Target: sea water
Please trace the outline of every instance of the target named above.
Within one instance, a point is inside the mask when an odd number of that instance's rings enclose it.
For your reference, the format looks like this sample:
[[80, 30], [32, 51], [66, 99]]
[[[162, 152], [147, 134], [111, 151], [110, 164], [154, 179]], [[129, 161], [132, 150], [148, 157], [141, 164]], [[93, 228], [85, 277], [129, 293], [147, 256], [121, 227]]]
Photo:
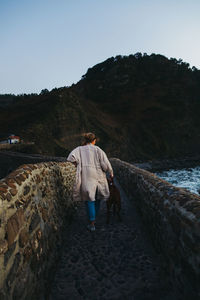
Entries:
[[200, 194], [200, 166], [193, 168], [188, 168], [176, 170], [171, 170], [159, 172], [156, 173], [157, 176], [167, 181], [175, 186], [187, 189], [188, 190], [193, 193]]

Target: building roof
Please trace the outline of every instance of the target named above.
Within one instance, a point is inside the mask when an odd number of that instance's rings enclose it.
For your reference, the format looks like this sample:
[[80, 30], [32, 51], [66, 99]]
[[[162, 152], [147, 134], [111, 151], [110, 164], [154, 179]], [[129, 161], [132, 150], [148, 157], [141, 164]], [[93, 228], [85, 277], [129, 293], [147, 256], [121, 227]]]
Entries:
[[18, 136], [13, 135], [9, 136], [9, 139], [20, 139], [20, 137]]

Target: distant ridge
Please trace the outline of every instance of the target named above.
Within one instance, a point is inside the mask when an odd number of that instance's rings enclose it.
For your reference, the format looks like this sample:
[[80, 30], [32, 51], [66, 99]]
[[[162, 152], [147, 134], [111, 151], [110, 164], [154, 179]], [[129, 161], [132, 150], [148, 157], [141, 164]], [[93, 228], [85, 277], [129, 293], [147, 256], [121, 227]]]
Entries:
[[100, 138], [99, 145], [111, 156], [116, 156], [126, 161], [167, 158], [173, 158], [196, 155], [200, 150], [200, 71], [194, 67], [190, 68], [188, 63], [173, 58], [169, 59], [162, 55], [156, 54], [150, 55], [138, 53], [134, 55], [113, 57], [91, 68], [87, 72], [77, 84], [70, 87], [56, 88], [51, 91], [43, 90], [39, 96], [34, 94], [18, 96], [0, 95], [1, 116], [0, 121], [1, 132], [14, 132], [24, 139], [35, 141], [33, 152], [47, 155], [65, 156], [69, 151], [80, 143], [81, 133], [88, 131], [95, 131]]

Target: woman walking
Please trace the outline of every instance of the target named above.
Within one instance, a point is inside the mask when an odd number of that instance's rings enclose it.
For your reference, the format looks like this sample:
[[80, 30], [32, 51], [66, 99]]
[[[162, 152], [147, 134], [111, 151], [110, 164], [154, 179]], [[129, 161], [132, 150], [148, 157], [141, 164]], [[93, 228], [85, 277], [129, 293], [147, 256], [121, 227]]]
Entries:
[[76, 201], [82, 200], [86, 202], [86, 207], [90, 223], [87, 228], [91, 231], [95, 231], [95, 222], [100, 206], [101, 200], [107, 200], [109, 197], [109, 189], [106, 176], [106, 173], [109, 173], [110, 177], [113, 178], [113, 170], [109, 161], [104, 151], [99, 147], [95, 146], [96, 142], [96, 138], [95, 134], [91, 133], [84, 134], [84, 144], [74, 149], [68, 156], [67, 160], [75, 164], [77, 168], [76, 181], [74, 186], [73, 199]]

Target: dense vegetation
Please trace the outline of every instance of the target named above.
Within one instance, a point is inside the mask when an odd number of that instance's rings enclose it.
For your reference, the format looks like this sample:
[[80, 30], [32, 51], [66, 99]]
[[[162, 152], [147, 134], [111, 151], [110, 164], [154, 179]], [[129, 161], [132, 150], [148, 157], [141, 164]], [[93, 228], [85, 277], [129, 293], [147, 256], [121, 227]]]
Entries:
[[[123, 57], [119, 56], [110, 58], [88, 70], [78, 83], [69, 88], [65, 87], [49, 91], [44, 89], [40, 95], [23, 95], [19, 96], [7, 95], [0, 96], [1, 114], [0, 123], [1, 133], [12, 132], [20, 135], [24, 138], [36, 142], [34, 151], [45, 154], [64, 155], [80, 143], [80, 134], [85, 131], [95, 131], [100, 137], [100, 144], [110, 156], [116, 156], [129, 161], [141, 159], [147, 159], [188, 156], [198, 153], [200, 149], [200, 120], [199, 116], [200, 110], [200, 71], [181, 60], [169, 59], [161, 55], [154, 54], [150, 55], [138, 53], [137, 54]], [[6, 97], [13, 100], [5, 101]]]

